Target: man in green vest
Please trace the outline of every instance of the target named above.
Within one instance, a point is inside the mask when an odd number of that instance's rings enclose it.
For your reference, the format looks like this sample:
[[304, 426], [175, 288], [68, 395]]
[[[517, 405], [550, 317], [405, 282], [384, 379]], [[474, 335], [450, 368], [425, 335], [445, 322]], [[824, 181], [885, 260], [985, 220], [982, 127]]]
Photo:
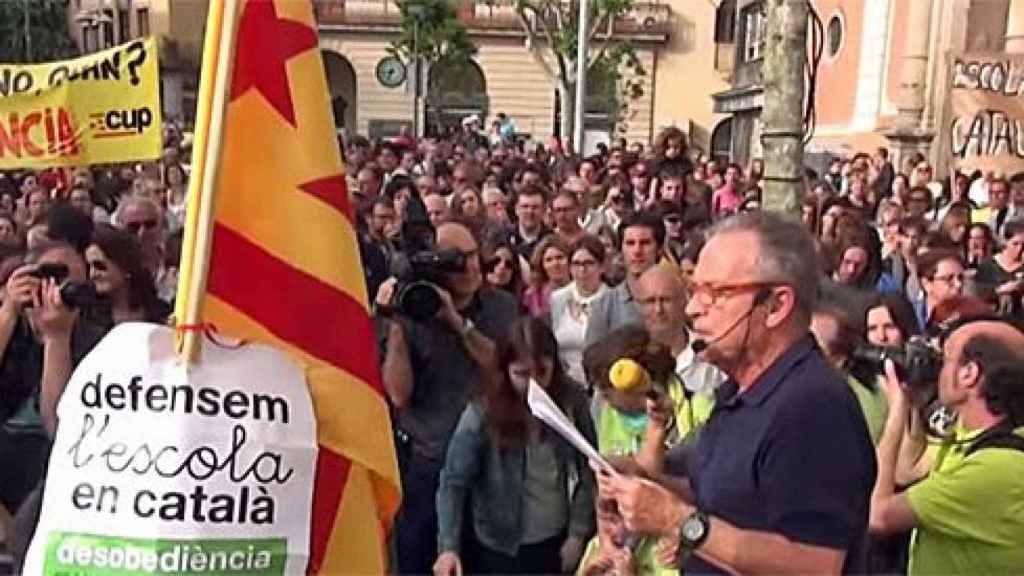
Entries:
[[907, 386], [900, 383], [892, 366], [887, 366], [886, 389], [890, 409], [878, 451], [878, 476], [871, 503], [870, 530], [877, 534], [889, 534], [915, 528], [908, 571], [912, 576], [930, 574], [1019, 574], [1024, 566], [1024, 452], [1024, 332], [1012, 324], [995, 318], [967, 321], [949, 332], [942, 347], [943, 361], [938, 383], [940, 401], [959, 413], [961, 431], [940, 450], [929, 473], [904, 492], [896, 493], [894, 470], [911, 408]]

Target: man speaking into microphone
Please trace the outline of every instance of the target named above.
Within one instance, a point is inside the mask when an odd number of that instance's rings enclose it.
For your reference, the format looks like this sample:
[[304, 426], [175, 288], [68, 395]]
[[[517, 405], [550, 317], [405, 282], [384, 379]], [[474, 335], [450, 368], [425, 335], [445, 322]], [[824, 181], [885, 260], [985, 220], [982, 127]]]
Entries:
[[812, 238], [795, 222], [766, 212], [747, 212], [722, 221], [713, 230], [696, 267], [687, 309], [696, 339], [692, 347], [727, 374], [730, 379], [716, 391], [716, 408], [693, 445], [668, 453], [664, 471], [688, 479], [688, 493], [677, 494], [652, 481], [634, 476], [598, 474], [603, 498], [614, 499], [627, 527], [634, 532], [677, 537], [685, 574], [836, 574], [863, 573], [870, 496], [876, 472], [874, 451], [863, 416], [848, 386], [826, 361], [808, 330], [816, 299], [818, 274]]

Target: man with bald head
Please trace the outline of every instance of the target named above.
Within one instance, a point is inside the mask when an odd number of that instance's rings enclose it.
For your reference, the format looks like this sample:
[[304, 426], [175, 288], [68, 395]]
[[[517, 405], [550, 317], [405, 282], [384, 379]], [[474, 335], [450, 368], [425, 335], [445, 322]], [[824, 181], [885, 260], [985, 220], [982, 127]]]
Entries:
[[398, 313], [395, 304], [396, 279], [392, 278], [382, 284], [376, 295], [377, 311], [391, 311], [381, 318], [386, 325], [382, 373], [385, 389], [396, 414], [395, 424], [399, 465], [403, 487], [403, 504], [395, 525], [399, 574], [430, 574], [437, 552], [437, 519], [435, 498], [449, 440], [473, 390], [480, 390], [496, 364], [495, 342], [518, 314], [518, 302], [507, 292], [484, 288], [478, 241], [468, 227], [458, 222], [443, 222], [435, 228], [437, 250], [457, 250], [466, 257], [465, 269], [444, 275], [442, 286], [435, 286], [444, 304], [435, 318], [418, 321]]
[[691, 347], [685, 312], [686, 303], [685, 290], [680, 274], [676, 271], [656, 265], [640, 277], [638, 301], [645, 327], [653, 339], [669, 348], [676, 360], [676, 372], [688, 391], [710, 395], [719, 384], [724, 381], [724, 375], [713, 366], [697, 358]]
[[886, 387], [889, 409], [885, 430], [878, 446], [879, 471], [871, 503], [871, 531], [880, 534], [900, 533], [912, 528], [917, 532], [911, 548], [909, 574], [1016, 574], [1024, 567], [1024, 457], [1024, 334], [1019, 327], [999, 319], [980, 318], [965, 321], [948, 333], [942, 346], [942, 366], [938, 382], [939, 402], [957, 411], [963, 432], [937, 453], [930, 472], [904, 492], [896, 493], [895, 467], [912, 409], [911, 388], [901, 383], [892, 368], [887, 368]]

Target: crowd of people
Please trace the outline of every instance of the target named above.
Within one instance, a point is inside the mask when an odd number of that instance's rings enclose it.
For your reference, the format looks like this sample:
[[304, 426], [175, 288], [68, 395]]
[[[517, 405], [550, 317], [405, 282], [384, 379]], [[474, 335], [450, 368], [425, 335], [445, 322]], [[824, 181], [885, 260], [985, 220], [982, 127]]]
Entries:
[[[526, 145], [503, 115], [485, 132], [475, 116], [445, 139], [417, 139], [408, 133], [374, 142], [359, 136], [341, 142], [400, 469], [403, 499], [391, 538], [395, 573], [651, 574], [702, 573], [1018, 573], [1024, 561], [1024, 443], [1012, 440], [1024, 419], [1024, 175], [955, 174], [939, 179], [923, 156], [893, 166], [885, 149], [834, 160], [822, 175], [807, 169], [801, 215], [791, 220], [761, 210], [762, 162], [743, 166], [700, 156], [677, 128], [664, 129], [650, 148], [620, 139], [582, 158], [558, 142]], [[124, 166], [0, 173], [0, 384], [3, 388], [0, 503], [32, 528], [62, 388], [75, 365], [112, 325], [126, 321], [167, 322], [175, 292], [189, 168], [189, 140], [168, 128], [161, 161]], [[532, 385], [543, 388], [616, 471], [586, 460], [572, 445], [532, 416], [524, 399]]]
[[[834, 160], [823, 174], [807, 170], [801, 217], [790, 221], [761, 212], [762, 163], [742, 165], [699, 157], [678, 129], [663, 130], [651, 149], [621, 140], [581, 158], [554, 141], [543, 147], [506, 138], [484, 139], [474, 118], [450, 139], [417, 141], [406, 136], [374, 143], [356, 136], [345, 147], [367, 278], [380, 333], [383, 378], [393, 410], [404, 497], [393, 540], [398, 573], [496, 573], [660, 574], [677, 572], [1016, 573], [1024, 563], [1024, 518], [1018, 510], [1024, 454], [984, 450], [964, 456], [981, 429], [1019, 429], [1024, 382], [1021, 328], [1024, 288], [1024, 175], [954, 174], [946, 183], [920, 155], [893, 167], [886, 149]], [[530, 415], [525, 399], [531, 380], [548, 391], [584, 435], [619, 468], [619, 474], [595, 473], [568, 444]], [[407, 314], [404, 289], [416, 280], [430, 281], [442, 294], [439, 313], [422, 320]], [[686, 540], [690, 521], [679, 510], [705, 518], [708, 542]], [[941, 366], [927, 382], [899, 383], [921, 373], [921, 348]], [[463, 256], [464, 266], [424, 271], [408, 262], [450, 261], [449, 253]], [[436, 244], [410, 242], [410, 234], [424, 221], [436, 229]], [[634, 387], [621, 384], [622, 360], [644, 375]], [[895, 374], [885, 374], [883, 358], [903, 359]], [[982, 341], [992, 344], [992, 353], [971, 357]]]
[[134, 165], [0, 172], [0, 351], [0, 422], [0, 522], [9, 552], [19, 560], [27, 547], [39, 511], [41, 487], [57, 422], [56, 406], [73, 369], [115, 324], [133, 321], [168, 323], [176, 293], [188, 169], [189, 144], [178, 131], [170, 127], [165, 134], [165, 153], [160, 161]]

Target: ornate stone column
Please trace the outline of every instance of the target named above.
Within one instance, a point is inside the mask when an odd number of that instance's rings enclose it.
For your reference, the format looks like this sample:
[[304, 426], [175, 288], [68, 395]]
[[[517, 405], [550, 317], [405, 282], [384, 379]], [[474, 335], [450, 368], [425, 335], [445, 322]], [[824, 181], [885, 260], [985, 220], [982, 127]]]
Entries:
[[904, 35], [903, 64], [900, 77], [900, 95], [897, 103], [898, 117], [895, 127], [886, 135], [894, 152], [894, 165], [898, 167], [904, 158], [916, 152], [921, 152], [927, 155], [929, 146], [934, 135], [931, 131], [923, 129], [922, 122], [926, 99], [926, 89], [929, 67], [929, 55], [931, 24], [933, 9], [933, 0], [893, 0], [901, 2], [908, 2], [909, 8], [906, 22], [896, 22], [895, 33]]

